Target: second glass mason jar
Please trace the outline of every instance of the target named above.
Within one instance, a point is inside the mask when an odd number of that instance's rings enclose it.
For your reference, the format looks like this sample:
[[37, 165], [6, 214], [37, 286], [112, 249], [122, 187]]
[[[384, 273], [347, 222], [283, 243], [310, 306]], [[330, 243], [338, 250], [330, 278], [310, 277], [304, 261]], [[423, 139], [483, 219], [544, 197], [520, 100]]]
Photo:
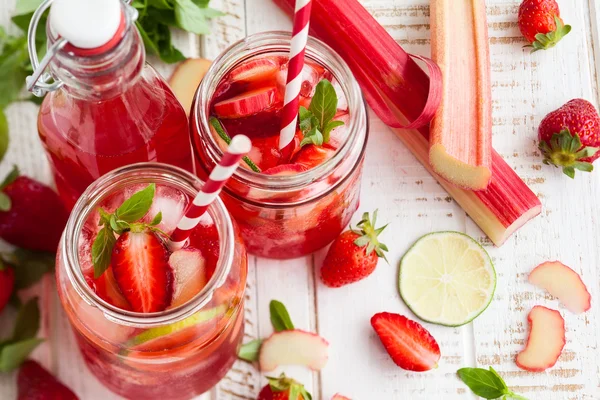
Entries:
[[[345, 124], [346, 133], [343, 143], [337, 143], [335, 154], [316, 167], [287, 174], [271, 175], [253, 171], [248, 168], [239, 168], [223, 190], [221, 197], [227, 208], [238, 223], [248, 251], [253, 254], [270, 258], [285, 259], [299, 257], [313, 252], [332, 242], [348, 224], [359, 204], [360, 181], [368, 132], [368, 121], [365, 103], [358, 85], [346, 63], [332, 49], [322, 42], [311, 37], [306, 48], [306, 60], [325, 69], [337, 88], [339, 98], [345, 97], [346, 105]], [[197, 175], [205, 178], [223, 155], [223, 142], [219, 143], [211, 129], [211, 107], [214, 98], [219, 96], [217, 89], [232, 70], [251, 59], [287, 57], [290, 47], [290, 34], [283, 32], [268, 32], [250, 36], [234, 44], [216, 59], [207, 73], [197, 91], [190, 114], [190, 127], [195, 154]], [[260, 127], [252, 126], [252, 132], [261, 137]]]
[[[209, 208], [206, 220], [214, 256], [206, 258], [204, 266], [214, 265], [214, 270], [205, 283], [190, 299], [180, 304], [173, 304], [164, 311], [147, 313], [133, 312], [117, 306], [114, 299], [123, 298], [118, 286], [106, 289], [110, 279], [115, 280], [110, 266], [104, 274], [105, 280], [96, 279], [90, 270], [91, 246], [97, 227], [98, 206], [110, 211], [138, 188], [153, 183], [157, 186], [153, 204], [163, 213], [162, 222], [156, 227], [167, 232], [173, 228], [186, 206], [204, 184], [198, 178], [176, 167], [154, 163], [142, 163], [120, 169], [103, 176], [89, 187], [75, 206], [58, 249], [56, 274], [59, 297], [70, 322], [83, 357], [90, 370], [103, 384], [116, 393], [127, 398], [189, 399], [210, 389], [227, 373], [236, 359], [244, 330], [244, 294], [247, 272], [246, 252], [238, 229], [221, 201], [217, 199]], [[172, 293], [177, 293], [177, 286], [181, 280], [188, 281], [191, 277], [174, 274]], [[151, 209], [150, 214], [154, 215], [158, 209]]]

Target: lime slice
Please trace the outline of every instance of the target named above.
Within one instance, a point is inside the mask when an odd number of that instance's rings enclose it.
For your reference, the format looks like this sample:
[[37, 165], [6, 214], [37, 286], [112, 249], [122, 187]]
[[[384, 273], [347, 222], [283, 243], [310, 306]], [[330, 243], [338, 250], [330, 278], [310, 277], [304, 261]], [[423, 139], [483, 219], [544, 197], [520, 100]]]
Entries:
[[492, 300], [496, 284], [496, 273], [490, 257], [481, 245], [469, 236], [458, 232], [439, 232], [426, 235], [417, 241], [404, 256], [400, 263], [399, 282], [400, 295], [407, 305], [418, 317], [425, 321], [446, 326], [459, 326], [469, 323], [483, 312]]

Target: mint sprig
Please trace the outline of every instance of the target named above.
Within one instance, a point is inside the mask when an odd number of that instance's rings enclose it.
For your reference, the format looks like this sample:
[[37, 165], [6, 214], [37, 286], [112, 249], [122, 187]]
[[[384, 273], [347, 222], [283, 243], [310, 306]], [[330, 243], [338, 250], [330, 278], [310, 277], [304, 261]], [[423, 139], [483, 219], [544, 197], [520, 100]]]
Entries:
[[323, 79], [316, 85], [315, 92], [308, 109], [301, 106], [299, 110], [299, 125], [304, 137], [300, 144], [301, 147], [308, 144], [322, 145], [329, 142], [331, 131], [335, 128], [344, 125], [344, 121], [334, 121], [333, 119], [337, 112], [338, 100], [336, 91], [330, 81]]
[[21, 363], [27, 359], [29, 355], [44, 339], [36, 338], [39, 327], [40, 312], [37, 298], [33, 298], [20, 308], [11, 337], [4, 340], [0, 340], [0, 372], [8, 372], [14, 370], [19, 367]]
[[112, 214], [101, 208], [97, 209], [100, 215], [100, 220], [99, 225], [103, 227], [98, 233], [92, 245], [92, 260], [94, 268], [94, 275], [97, 280], [108, 268], [111, 262], [112, 252], [117, 240], [116, 235], [120, 235], [128, 231], [139, 232], [149, 230], [163, 234], [156, 226], [162, 221], [162, 212], [157, 213], [149, 224], [137, 222], [145, 217], [152, 205], [156, 189], [154, 182], [124, 201]]
[[500, 375], [490, 366], [488, 370], [480, 368], [462, 368], [457, 371], [459, 377], [472, 391], [476, 395], [486, 399], [500, 399], [527, 400], [526, 398], [515, 393], [510, 390]]

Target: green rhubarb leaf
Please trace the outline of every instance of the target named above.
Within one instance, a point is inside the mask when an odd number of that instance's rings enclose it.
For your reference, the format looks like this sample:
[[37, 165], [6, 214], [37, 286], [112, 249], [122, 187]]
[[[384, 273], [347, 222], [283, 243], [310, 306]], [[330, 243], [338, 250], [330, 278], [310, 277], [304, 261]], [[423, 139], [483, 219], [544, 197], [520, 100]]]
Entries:
[[285, 306], [280, 302], [276, 300], [272, 300], [269, 305], [270, 311], [270, 319], [275, 331], [278, 332], [286, 330], [293, 330], [294, 326], [292, 322], [288, 312]]

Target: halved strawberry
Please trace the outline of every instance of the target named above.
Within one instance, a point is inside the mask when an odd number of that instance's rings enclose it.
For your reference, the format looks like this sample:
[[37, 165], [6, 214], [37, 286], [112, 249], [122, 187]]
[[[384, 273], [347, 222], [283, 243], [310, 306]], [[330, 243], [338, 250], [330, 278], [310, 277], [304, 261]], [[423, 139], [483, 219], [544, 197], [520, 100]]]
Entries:
[[334, 156], [337, 150], [327, 147], [310, 144], [303, 146], [301, 150], [297, 152], [295, 156], [292, 159], [292, 163], [299, 164], [303, 166], [307, 169], [312, 169], [323, 163]]
[[266, 87], [247, 92], [220, 102], [214, 105], [214, 109], [218, 117], [223, 118], [228, 118], [233, 119], [246, 117], [266, 110], [273, 106], [276, 100], [277, 91], [276, 87]]
[[277, 72], [281, 66], [279, 64], [274, 58], [264, 58], [254, 59], [244, 62], [232, 70], [229, 75], [229, 79], [233, 82], [246, 81], [257, 81], [265, 78]]
[[153, 232], [125, 232], [117, 240], [113, 250], [111, 262], [115, 279], [124, 296], [132, 307], [133, 311], [146, 313], [163, 311], [171, 303], [173, 288], [173, 272], [168, 263], [169, 252], [163, 243]]
[[169, 259], [169, 264], [173, 270], [174, 280], [174, 289], [171, 307], [176, 307], [185, 303], [191, 299], [202, 290], [208, 281], [206, 270], [206, 261], [199, 249], [187, 248], [173, 252]]
[[441, 355], [439, 346], [431, 334], [422, 326], [418, 323], [398, 314], [383, 312], [374, 315], [371, 319], [371, 324], [394, 362], [403, 369], [420, 372], [429, 370], [436, 367]]

